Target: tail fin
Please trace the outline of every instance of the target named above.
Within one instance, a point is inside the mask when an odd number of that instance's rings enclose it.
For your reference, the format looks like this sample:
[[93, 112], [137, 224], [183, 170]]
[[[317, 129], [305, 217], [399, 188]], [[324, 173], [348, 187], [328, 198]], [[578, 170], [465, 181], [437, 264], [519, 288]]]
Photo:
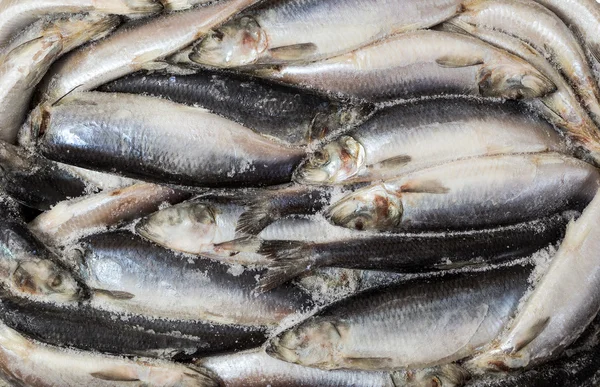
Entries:
[[268, 240], [262, 242], [258, 252], [272, 261], [267, 270], [261, 277], [256, 288], [257, 292], [265, 292], [271, 290], [316, 267], [316, 260], [312, 257], [310, 248], [307, 243], [296, 241], [290, 241]]

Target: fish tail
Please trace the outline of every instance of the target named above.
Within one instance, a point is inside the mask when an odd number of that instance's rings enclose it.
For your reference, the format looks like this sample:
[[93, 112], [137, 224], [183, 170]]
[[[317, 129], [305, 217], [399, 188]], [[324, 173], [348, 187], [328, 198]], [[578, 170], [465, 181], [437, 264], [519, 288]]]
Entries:
[[268, 240], [262, 242], [261, 246], [257, 253], [264, 255], [272, 261], [268, 268], [266, 273], [261, 276], [256, 288], [258, 292], [265, 292], [275, 288], [312, 269], [315, 267], [315, 262], [310, 254], [310, 250], [307, 244], [299, 241]]
[[121, 20], [119, 16], [113, 15], [87, 15], [79, 19], [73, 17], [66, 20], [60, 20], [54, 23], [54, 28], [61, 37], [63, 46], [62, 52], [65, 53], [88, 42], [98, 40], [106, 36], [119, 26]]

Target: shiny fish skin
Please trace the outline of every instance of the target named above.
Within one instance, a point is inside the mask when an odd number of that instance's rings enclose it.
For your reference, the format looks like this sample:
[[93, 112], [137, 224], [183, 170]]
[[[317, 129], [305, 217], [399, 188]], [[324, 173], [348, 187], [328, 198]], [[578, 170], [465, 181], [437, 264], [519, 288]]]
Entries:
[[123, 28], [97, 44], [88, 46], [74, 52], [54, 65], [40, 87], [40, 102], [53, 103], [75, 90], [86, 91], [123, 76], [148, 67], [156, 67], [156, 61], [181, 50], [201, 37], [213, 27], [223, 22], [243, 8], [257, 0], [222, 0], [213, 5], [183, 12], [174, 13], [150, 20], [134, 28]]
[[296, 170], [294, 180], [306, 184], [346, 184], [358, 181], [370, 181], [389, 178], [429, 166], [462, 158], [513, 153], [532, 153], [548, 151], [569, 153], [564, 141], [549, 124], [533, 115], [515, 103], [506, 102], [502, 104], [473, 101], [466, 99], [436, 99], [394, 106], [378, 112], [366, 122], [353, 130], [344, 132], [341, 137], [319, 149], [313, 154]]
[[79, 13], [85, 12], [126, 15], [130, 17], [137, 16], [144, 16], [158, 12], [162, 9], [162, 6], [154, 0], [3, 0], [0, 4], [0, 47], [5, 46], [9, 41], [11, 37], [40, 18], [50, 14]]
[[121, 357], [104, 355], [48, 346], [26, 338], [0, 322], [0, 366], [5, 376], [11, 381], [11, 385], [37, 387], [85, 386], [96, 387], [134, 386], [139, 387], [146, 385], [166, 387], [214, 387], [218, 385], [205, 371], [196, 367], [192, 368], [169, 362], [139, 358], [132, 360]]
[[186, 319], [197, 319], [225, 324], [274, 326], [286, 316], [312, 306], [312, 301], [306, 293], [293, 286], [283, 287], [267, 294], [255, 296], [253, 292], [259, 272], [245, 271], [238, 275], [235, 270], [229, 267], [206, 259], [181, 256], [127, 233], [117, 232], [94, 235], [83, 239], [83, 262], [81, 266], [82, 275], [90, 287], [105, 289], [111, 291], [123, 291], [135, 295], [132, 299], [122, 301], [122, 306], [133, 313], [147, 314], [159, 317]]
[[588, 63], [587, 58], [575, 36], [569, 28], [553, 13], [536, 2], [527, 0], [478, 0], [466, 4], [466, 11], [455, 19], [474, 25], [504, 32], [523, 40], [539, 51], [547, 58], [551, 60], [572, 85], [594, 121], [600, 126], [600, 93], [598, 85]]
[[478, 348], [490, 342], [501, 330], [515, 310], [528, 285], [529, 268], [516, 266], [477, 273], [447, 275], [441, 278], [419, 280], [366, 291], [333, 304], [317, 314], [271, 340], [266, 349], [268, 354], [282, 360], [297, 364], [325, 369], [349, 368], [367, 370], [387, 370], [428, 367], [451, 362], [470, 355]]
[[290, 181], [293, 170], [305, 154], [304, 150], [278, 144], [238, 124], [203, 110], [145, 96], [91, 92], [75, 94], [64, 99], [56, 106], [43, 108], [41, 115], [31, 115], [33, 132], [43, 134], [38, 140], [38, 150], [53, 160], [88, 168], [108, 172], [116, 170], [126, 176], [162, 183], [197, 186], [230, 187], [272, 185]]
[[328, 387], [349, 386], [372, 387], [395, 387], [388, 373], [384, 372], [371, 372], [347, 370], [331, 371], [325, 371], [309, 367], [304, 367], [277, 360], [265, 354], [263, 350], [256, 350], [241, 353], [213, 356], [201, 359], [196, 363], [215, 373], [227, 387], [263, 387], [267, 385], [274, 387], [306, 387], [319, 386]]
[[568, 225], [565, 238], [546, 271], [527, 298], [514, 319], [496, 343], [481, 354], [469, 361], [470, 367], [477, 371], [481, 369], [504, 370], [533, 366], [559, 355], [563, 349], [577, 339], [594, 318], [600, 309], [600, 296], [596, 290], [600, 283], [600, 276], [597, 253], [600, 246], [598, 235], [600, 214], [600, 194], [597, 194], [593, 201], [587, 206], [580, 218]]
[[495, 225], [512, 224], [538, 218], [566, 209], [580, 210], [592, 200], [600, 184], [600, 176], [596, 168], [577, 159], [552, 153], [494, 156], [460, 160], [414, 172], [357, 191], [340, 200], [327, 209], [326, 215], [335, 225], [362, 230], [444, 230], [481, 228]]
[[116, 80], [100, 87], [99, 91], [144, 94], [166, 98], [175, 102], [202, 107], [222, 116], [235, 121], [262, 134], [270, 136], [294, 145], [305, 145], [312, 139], [318, 139], [343, 127], [360, 122], [366, 113], [359, 107], [346, 108], [327, 99], [292, 88], [269, 83], [256, 78], [206, 70], [196, 74], [179, 76], [175, 75], [151, 73], [139, 73]]
[[345, 55], [306, 65], [289, 65], [257, 70], [256, 74], [278, 81], [300, 85], [322, 92], [376, 102], [381, 101], [445, 94], [469, 95], [515, 99], [540, 97], [554, 90], [554, 85], [529, 64], [519, 58], [471, 37], [447, 32], [425, 30], [396, 35]]
[[48, 344], [118, 355], [142, 356], [181, 360], [190, 359], [195, 356], [256, 347], [267, 339], [262, 330], [249, 327], [238, 327], [204, 323], [193, 320], [159, 319], [148, 316], [119, 313], [103, 310], [88, 304], [51, 303], [35, 301], [10, 295], [1, 295], [0, 314], [3, 322], [13, 329]]
[[265, 63], [309, 62], [345, 53], [391, 34], [424, 28], [437, 24], [455, 15], [461, 8], [463, 0], [428, 0], [424, 1], [388, 0], [367, 1], [363, 0], [342, 1], [338, 0], [295, 0], [291, 1], [269, 0], [260, 3], [257, 7], [246, 12], [212, 32], [198, 45], [196, 54], [191, 58], [199, 63], [217, 67], [232, 67]]

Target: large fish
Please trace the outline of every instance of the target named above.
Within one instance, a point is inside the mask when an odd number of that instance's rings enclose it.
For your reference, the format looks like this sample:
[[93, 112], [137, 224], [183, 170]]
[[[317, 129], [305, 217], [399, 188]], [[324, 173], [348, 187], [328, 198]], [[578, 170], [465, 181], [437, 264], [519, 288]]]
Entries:
[[348, 195], [328, 208], [326, 216], [336, 225], [361, 230], [441, 230], [483, 228], [496, 225], [511, 224], [534, 219], [567, 209], [581, 210], [592, 200], [600, 184], [600, 175], [593, 166], [577, 159], [553, 153], [491, 156], [474, 159], [465, 159], [423, 169], [361, 189]]
[[238, 124], [204, 110], [146, 96], [90, 92], [70, 95], [54, 106], [41, 107], [31, 118], [31, 128], [34, 134], [39, 134], [38, 148], [41, 153], [54, 160], [92, 169], [110, 172], [115, 170], [124, 175], [151, 181], [193, 186], [244, 186], [273, 185], [290, 181], [293, 170], [305, 155], [305, 150], [277, 143]]
[[97, 44], [84, 47], [64, 58], [53, 66], [40, 88], [40, 102], [53, 103], [75, 90], [84, 91], [93, 89], [107, 82], [148, 67], [156, 68], [156, 62], [186, 47], [201, 37], [213, 27], [222, 23], [240, 10], [257, 0], [222, 0], [215, 4], [183, 12], [178, 12], [152, 19], [142, 24], [127, 28], [123, 28]]
[[563, 349], [577, 339], [594, 318], [600, 309], [600, 296], [596, 290], [600, 283], [600, 276], [597, 251], [600, 247], [600, 238], [598, 238], [600, 213], [600, 194], [598, 194], [579, 218], [568, 226], [565, 238], [544, 274], [536, 284], [533, 291], [527, 298], [513, 320], [497, 341], [483, 352], [469, 361], [469, 366], [476, 371], [488, 369], [504, 371], [515, 368], [533, 366], [559, 355]]
[[396, 35], [349, 53], [323, 61], [302, 65], [285, 65], [257, 70], [258, 75], [283, 82], [301, 85], [320, 92], [375, 102], [444, 94], [453, 95], [469, 95], [515, 99], [540, 97], [554, 90], [554, 85], [531, 65], [517, 57], [472, 37], [448, 32], [425, 30]]
[[460, 11], [464, 0], [377, 0], [373, 1], [357, 0], [344, 1], [338, 0], [296, 0], [290, 1], [268, 0], [214, 30], [198, 45], [194, 60], [200, 63], [218, 67], [232, 67], [268, 63], [309, 62], [330, 57], [351, 51], [388, 35], [432, 26], [452, 17]]
[[314, 139], [319, 139], [342, 128], [361, 122], [368, 113], [368, 108], [343, 105], [328, 99], [293, 88], [265, 82], [257, 78], [206, 70], [192, 75], [177, 75], [154, 73], [139, 73], [119, 79], [102, 86], [99, 90], [108, 92], [141, 93], [166, 98], [175, 102], [202, 107], [241, 124], [262, 134], [270, 136], [294, 145], [303, 145]]
[[69, 349], [64, 349], [42, 344], [23, 336], [0, 321], [0, 365], [4, 376], [13, 386], [46, 387], [71, 386], [105, 387], [128, 386], [141, 386], [145, 385], [165, 387], [215, 387], [219, 384], [212, 379], [207, 372], [200, 368], [144, 358], [130, 359], [119, 356], [111, 356]]
[[300, 365], [325, 369], [388, 370], [427, 367], [448, 363], [468, 356], [495, 338], [515, 311], [528, 285], [529, 268], [520, 266], [515, 266], [477, 273], [448, 275], [438, 278], [421, 280], [369, 290], [329, 306], [320, 312], [272, 339], [266, 349], [267, 353], [276, 358]]
[[436, 99], [399, 105], [379, 111], [366, 122], [353, 130], [344, 132], [342, 136], [314, 152], [295, 172], [295, 180], [305, 184], [346, 184], [358, 181], [371, 181], [389, 178], [429, 166], [463, 158], [512, 153], [532, 153], [550, 151], [568, 153], [565, 142], [552, 127], [515, 103], [506, 102], [502, 104], [481, 102], [465, 99]]

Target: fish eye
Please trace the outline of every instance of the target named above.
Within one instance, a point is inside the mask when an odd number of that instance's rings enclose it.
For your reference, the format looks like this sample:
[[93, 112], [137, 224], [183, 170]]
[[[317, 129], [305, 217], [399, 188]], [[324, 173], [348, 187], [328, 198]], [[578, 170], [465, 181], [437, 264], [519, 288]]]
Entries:
[[359, 231], [360, 231], [364, 230], [364, 220], [363, 218], [359, 218], [354, 221], [354, 228]]
[[52, 279], [51, 277], [50, 286], [53, 288], [59, 287], [63, 282], [63, 276], [60, 274], [56, 274]]
[[217, 41], [221, 43], [224, 37], [224, 33], [222, 31], [218, 30], [214, 30], [211, 37]]
[[34, 280], [32, 275], [24, 269], [22, 267], [18, 267], [13, 274], [13, 279], [15, 284], [19, 289], [23, 290], [36, 291], [37, 287]]
[[442, 381], [436, 376], [433, 376], [431, 380], [431, 387], [442, 387], [443, 385]]
[[313, 160], [315, 163], [322, 164], [326, 163], [329, 159], [328, 155], [326, 152], [320, 151], [316, 151], [313, 155]]

